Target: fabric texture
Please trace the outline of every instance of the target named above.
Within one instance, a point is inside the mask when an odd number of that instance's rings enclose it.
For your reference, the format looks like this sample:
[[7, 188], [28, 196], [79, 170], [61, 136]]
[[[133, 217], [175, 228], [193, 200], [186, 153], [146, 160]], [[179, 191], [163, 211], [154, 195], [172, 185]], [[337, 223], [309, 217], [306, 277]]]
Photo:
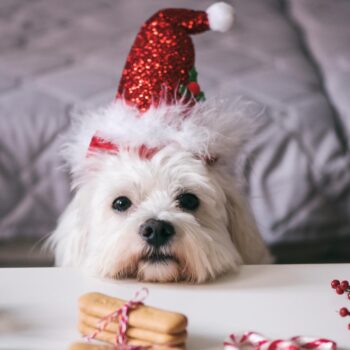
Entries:
[[[294, 254], [285, 252], [289, 249], [298, 249], [297, 261], [328, 261], [330, 256], [350, 257], [349, 239], [350, 235], [350, 156], [348, 142], [350, 131], [349, 105], [350, 77], [350, 2], [346, 0], [238, 0], [233, 2], [236, 16], [234, 28], [227, 33], [208, 33], [193, 37], [196, 48], [196, 65], [199, 83], [207, 97], [218, 96], [232, 100], [239, 98], [256, 102], [252, 113], [260, 114], [261, 126], [248, 148], [244, 164], [248, 194], [264, 239], [271, 246], [279, 261], [292, 262]], [[72, 110], [88, 110], [108, 103], [113, 100], [126, 58], [140, 25], [157, 10], [173, 6], [205, 10], [213, 1], [178, 0], [130, 1], [100, 0], [60, 0], [23, 2], [19, 0], [5, 1], [0, 3], [0, 126], [1, 130], [0, 151], [0, 244], [4, 244], [9, 240], [26, 238], [35, 241], [44, 237], [54, 228], [57, 218], [69, 201], [69, 175], [61, 166], [59, 148], [69, 124]]]

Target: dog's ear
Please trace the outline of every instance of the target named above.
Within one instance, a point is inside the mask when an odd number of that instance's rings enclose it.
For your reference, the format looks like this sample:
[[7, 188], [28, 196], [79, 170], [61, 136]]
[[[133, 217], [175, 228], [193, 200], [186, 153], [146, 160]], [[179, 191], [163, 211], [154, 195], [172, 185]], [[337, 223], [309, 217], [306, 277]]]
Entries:
[[226, 194], [227, 200], [227, 210], [229, 222], [229, 232], [234, 243], [242, 258], [244, 264], [252, 264], [271, 263], [272, 259], [269, 252], [264, 243], [259, 233], [257, 226], [250, 209], [243, 196], [238, 193], [230, 193]]
[[87, 233], [88, 233], [86, 224], [83, 219], [81, 211], [84, 206], [83, 193], [78, 190], [74, 197], [59, 219], [58, 225], [57, 227], [47, 242], [47, 247], [54, 253], [55, 259], [55, 265], [62, 266], [76, 266], [81, 264], [85, 255], [87, 239]]

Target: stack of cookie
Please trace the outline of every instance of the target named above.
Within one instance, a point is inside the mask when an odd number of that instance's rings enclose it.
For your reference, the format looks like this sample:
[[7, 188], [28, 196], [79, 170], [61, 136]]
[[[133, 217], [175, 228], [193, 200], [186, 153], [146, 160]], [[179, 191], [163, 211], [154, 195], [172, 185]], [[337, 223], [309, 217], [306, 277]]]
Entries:
[[[133, 345], [152, 345], [155, 349], [160, 350], [172, 348], [184, 349], [187, 336], [186, 328], [187, 326], [187, 317], [181, 314], [158, 309], [144, 305], [140, 305], [135, 308], [130, 310], [126, 335], [128, 344]], [[89, 293], [80, 297], [79, 302], [79, 330], [83, 335], [88, 336], [97, 331], [99, 322], [102, 318], [120, 308], [127, 302], [123, 300], [105, 295], [100, 293]], [[114, 343], [119, 330], [118, 320], [114, 320], [106, 325], [103, 331], [97, 332], [95, 338], [109, 343]]]

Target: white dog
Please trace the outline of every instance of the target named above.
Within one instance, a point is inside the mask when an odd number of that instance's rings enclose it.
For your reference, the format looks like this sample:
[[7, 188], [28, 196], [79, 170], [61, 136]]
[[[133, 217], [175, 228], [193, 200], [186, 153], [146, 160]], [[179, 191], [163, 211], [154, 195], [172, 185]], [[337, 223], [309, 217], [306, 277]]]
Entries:
[[[240, 152], [252, 129], [252, 119], [239, 110], [233, 111], [222, 103], [210, 101], [198, 104], [191, 109], [190, 115], [183, 117], [186, 106], [179, 104], [168, 106], [164, 104], [149, 109], [140, 119], [134, 107], [129, 107], [120, 99], [108, 108], [89, 115], [82, 115], [76, 121], [70, 140], [65, 149], [65, 156], [71, 168], [75, 196], [62, 216], [58, 226], [51, 239], [58, 265], [82, 267], [89, 272], [101, 276], [116, 278], [136, 277], [141, 280], [166, 282], [184, 280], [194, 282], [202, 282], [237, 268], [242, 263], [251, 264], [269, 262], [269, 255], [260, 237], [249, 208], [240, 190], [240, 182], [230, 168], [234, 168]], [[106, 149], [94, 151], [90, 144], [90, 153], [86, 155], [92, 135], [97, 131], [105, 134]], [[110, 148], [113, 143], [119, 147]]]
[[50, 241], [55, 251], [57, 264], [81, 267], [96, 275], [114, 278], [136, 277], [141, 280], [167, 282], [180, 280], [202, 282], [234, 269], [241, 263], [260, 263], [269, 261], [269, 255], [259, 235], [253, 218], [241, 192], [237, 169], [240, 151], [252, 132], [252, 120], [245, 112], [216, 101], [203, 102], [204, 96], [197, 81], [197, 73], [194, 66], [194, 50], [190, 35], [208, 30], [227, 31], [233, 22], [233, 8], [226, 3], [218, 3], [209, 7], [206, 12], [183, 9], [163, 9], [154, 14], [142, 27], [132, 47], [123, 71], [116, 101], [108, 108], [76, 118], [70, 140], [65, 149], [65, 156], [72, 173], [75, 196], [63, 215]]

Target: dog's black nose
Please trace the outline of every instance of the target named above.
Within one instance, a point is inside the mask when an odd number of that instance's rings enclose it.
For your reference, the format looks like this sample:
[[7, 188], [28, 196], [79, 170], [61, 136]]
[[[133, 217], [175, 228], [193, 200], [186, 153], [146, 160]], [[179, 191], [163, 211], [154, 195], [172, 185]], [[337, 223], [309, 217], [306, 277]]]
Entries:
[[155, 247], [159, 247], [167, 243], [171, 237], [175, 234], [175, 230], [172, 224], [168, 222], [154, 219], [150, 219], [140, 226], [139, 232], [142, 238], [149, 244]]

